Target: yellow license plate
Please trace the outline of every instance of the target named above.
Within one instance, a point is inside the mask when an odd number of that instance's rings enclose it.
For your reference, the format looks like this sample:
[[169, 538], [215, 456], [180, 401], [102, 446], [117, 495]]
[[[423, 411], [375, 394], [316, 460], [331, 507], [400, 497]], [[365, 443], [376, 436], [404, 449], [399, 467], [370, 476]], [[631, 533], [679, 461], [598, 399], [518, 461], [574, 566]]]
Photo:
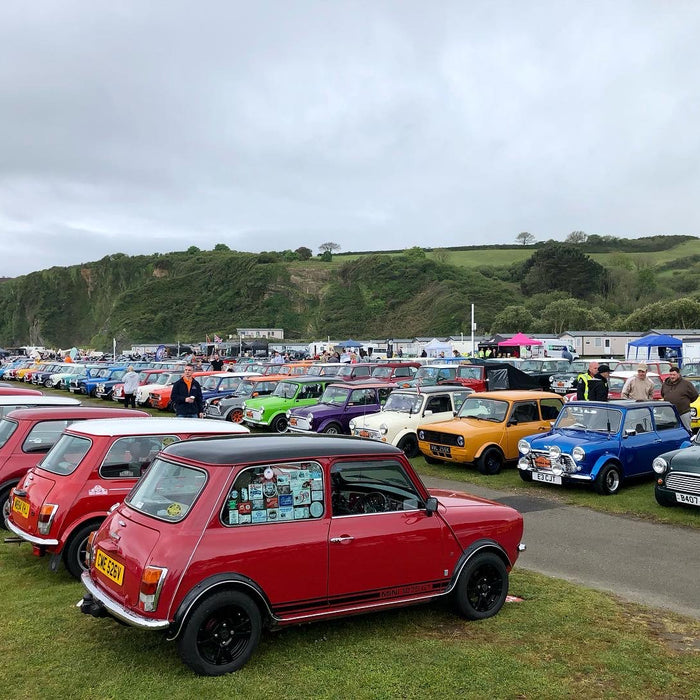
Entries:
[[96, 554], [95, 563], [95, 568], [117, 584], [121, 586], [123, 579], [124, 567], [100, 550], [98, 549]]
[[15, 497], [13, 501], [13, 511], [19, 513], [22, 517], [27, 518], [29, 517], [30, 505], [29, 503], [16, 497]]

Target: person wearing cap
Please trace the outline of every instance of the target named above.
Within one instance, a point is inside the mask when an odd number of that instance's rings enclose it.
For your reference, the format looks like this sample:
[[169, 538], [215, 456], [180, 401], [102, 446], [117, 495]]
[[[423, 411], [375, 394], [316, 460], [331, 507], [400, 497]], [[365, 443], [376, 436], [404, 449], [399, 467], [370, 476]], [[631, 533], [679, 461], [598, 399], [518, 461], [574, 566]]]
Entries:
[[629, 378], [625, 383], [621, 392], [621, 398], [636, 401], [645, 401], [653, 399], [654, 388], [654, 384], [647, 376], [647, 365], [642, 363], [637, 366], [636, 375]]
[[662, 383], [661, 391], [663, 399], [673, 404], [677, 409], [684, 427], [691, 432], [691, 417], [690, 404], [694, 402], [698, 397], [698, 391], [692, 383], [681, 376], [679, 367], [675, 366], [671, 366], [669, 370], [669, 376]]
[[592, 385], [600, 381], [596, 376], [599, 370], [599, 364], [595, 361], [590, 361], [587, 372], [579, 374], [577, 378], [577, 400], [591, 400], [590, 396]]
[[596, 381], [591, 382], [589, 386], [589, 391], [588, 400], [593, 401], [608, 401], [608, 390], [609, 392], [608, 382], [610, 371], [609, 365], [601, 364], [594, 378]]

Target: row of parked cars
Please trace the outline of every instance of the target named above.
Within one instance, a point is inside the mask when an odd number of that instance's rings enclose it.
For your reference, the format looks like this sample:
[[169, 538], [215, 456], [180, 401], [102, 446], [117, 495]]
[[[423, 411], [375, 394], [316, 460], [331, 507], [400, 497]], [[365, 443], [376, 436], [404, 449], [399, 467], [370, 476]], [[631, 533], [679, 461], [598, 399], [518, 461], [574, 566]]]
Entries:
[[96, 618], [106, 617], [146, 630], [159, 630], [176, 642], [181, 659], [198, 674], [215, 675], [236, 671], [250, 659], [265, 629], [448, 598], [462, 617], [478, 620], [497, 614], [508, 594], [508, 576], [522, 549], [523, 517], [513, 508], [461, 493], [426, 488], [401, 449], [381, 442], [336, 436], [248, 434], [248, 428], [231, 421], [155, 418], [134, 410], [77, 406], [75, 397], [1, 395], [6, 411], [0, 422], [0, 477], [4, 485], [3, 520], [10, 542], [29, 542], [35, 555], [47, 555], [54, 570], [62, 560], [70, 573], [81, 578], [85, 591], [80, 610]]

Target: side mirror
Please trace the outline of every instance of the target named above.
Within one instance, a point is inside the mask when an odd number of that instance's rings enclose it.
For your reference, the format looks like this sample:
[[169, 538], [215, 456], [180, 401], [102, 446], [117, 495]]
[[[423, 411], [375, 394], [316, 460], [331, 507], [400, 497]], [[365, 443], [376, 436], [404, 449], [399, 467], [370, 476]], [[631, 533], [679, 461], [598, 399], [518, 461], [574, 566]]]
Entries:
[[625, 429], [624, 432], [623, 437], [628, 437], [633, 436], [637, 434], [636, 430], [632, 429]]
[[433, 415], [433, 411], [429, 409], [426, 409], [423, 414], [424, 416], [428, 416]]
[[428, 497], [430, 498], [426, 499], [425, 506], [427, 515], [430, 516], [438, 510], [438, 502], [437, 498], [433, 497]]

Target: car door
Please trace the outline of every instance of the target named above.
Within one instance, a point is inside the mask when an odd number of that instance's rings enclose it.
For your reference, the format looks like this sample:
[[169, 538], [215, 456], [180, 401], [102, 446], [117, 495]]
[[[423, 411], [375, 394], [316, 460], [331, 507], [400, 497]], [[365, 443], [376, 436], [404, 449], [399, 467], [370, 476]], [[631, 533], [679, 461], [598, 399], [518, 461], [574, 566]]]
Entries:
[[354, 601], [386, 600], [435, 589], [445, 585], [445, 537], [449, 535], [441, 518], [427, 514], [422, 500], [399, 462], [391, 459], [371, 460], [335, 462], [331, 469], [332, 515], [329, 536], [329, 567], [328, 592], [330, 604], [338, 606], [350, 604]]
[[506, 459], [510, 460], [518, 458], [519, 453], [517, 446], [520, 439], [538, 432], [544, 432], [550, 429], [550, 425], [541, 420], [536, 399], [513, 402], [506, 425], [505, 438], [503, 445]]

